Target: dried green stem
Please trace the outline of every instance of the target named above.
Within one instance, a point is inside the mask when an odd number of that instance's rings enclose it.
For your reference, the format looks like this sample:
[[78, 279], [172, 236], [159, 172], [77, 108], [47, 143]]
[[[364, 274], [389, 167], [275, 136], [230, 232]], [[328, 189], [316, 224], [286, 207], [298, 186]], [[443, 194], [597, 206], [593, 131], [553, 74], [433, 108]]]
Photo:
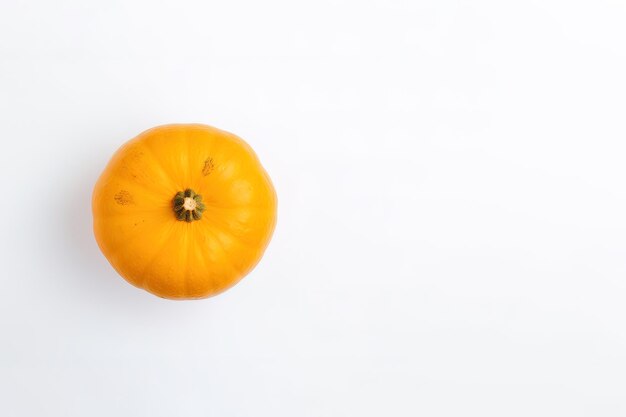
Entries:
[[205, 205], [202, 201], [202, 196], [187, 188], [185, 191], [178, 192], [174, 197], [172, 201], [174, 213], [177, 219], [181, 221], [191, 222], [195, 220], [200, 220], [205, 209]]

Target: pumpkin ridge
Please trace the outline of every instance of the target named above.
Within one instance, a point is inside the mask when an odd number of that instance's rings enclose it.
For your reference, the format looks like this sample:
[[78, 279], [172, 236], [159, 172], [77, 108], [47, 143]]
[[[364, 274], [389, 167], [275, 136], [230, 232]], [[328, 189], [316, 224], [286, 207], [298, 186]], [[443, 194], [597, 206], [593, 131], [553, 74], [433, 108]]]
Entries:
[[237, 272], [241, 272], [239, 270], [234, 264], [230, 256], [229, 257], [229, 252], [225, 249], [224, 245], [221, 239], [218, 237], [216, 235], [208, 223], [205, 223], [204, 229], [207, 231], [218, 244], [223, 254], [226, 255], [225, 258], [227, 262], [231, 268], [232, 269]]
[[179, 189], [176, 183], [167, 171], [167, 169], [163, 166], [163, 162], [158, 158], [148, 143], [145, 142], [141, 144], [150, 156], [153, 161], [155, 161], [155, 167], [161, 172], [161, 176], [167, 180], [170, 184], [169, 185], [174, 189]]
[[[140, 275], [142, 278], [141, 284], [141, 288], [148, 290], [146, 286], [146, 281], [148, 277], [146, 276], [146, 272], [148, 269], [161, 254], [165, 249], [166, 245], [164, 243], [170, 238], [173, 233], [174, 228], [174, 224], [170, 224], [169, 229], [168, 227], [167, 233], [163, 232], [161, 236], [162, 238], [160, 242], [160, 247], [156, 250], [155, 254], [151, 257], [150, 261], [147, 261], [145, 266], [142, 271]], [[162, 237], [166, 235], [165, 239]]]
[[236, 235], [230, 230], [228, 228], [223, 222], [218, 222], [214, 220], [211, 223], [210, 221], [211, 227], [231, 237], [235, 240], [242, 246], [249, 249], [255, 249], [256, 245], [247, 242], [243, 240]]
[[[125, 240], [124, 243], [118, 246], [113, 250], [110, 252], [112, 258], [116, 258], [120, 252], [121, 251], [125, 250], [139, 239], [142, 237], [140, 233], [132, 238]], [[169, 233], [168, 236], [169, 238]]]

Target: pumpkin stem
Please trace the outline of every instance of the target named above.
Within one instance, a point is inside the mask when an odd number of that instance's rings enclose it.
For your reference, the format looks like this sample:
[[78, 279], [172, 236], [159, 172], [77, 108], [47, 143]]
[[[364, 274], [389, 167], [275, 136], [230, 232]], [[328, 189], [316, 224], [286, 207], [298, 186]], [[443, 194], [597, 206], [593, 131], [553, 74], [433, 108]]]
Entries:
[[202, 216], [202, 212], [205, 210], [205, 206], [202, 200], [202, 196], [187, 188], [186, 190], [176, 193], [172, 201], [174, 213], [177, 220], [189, 222], [196, 220], [200, 220]]

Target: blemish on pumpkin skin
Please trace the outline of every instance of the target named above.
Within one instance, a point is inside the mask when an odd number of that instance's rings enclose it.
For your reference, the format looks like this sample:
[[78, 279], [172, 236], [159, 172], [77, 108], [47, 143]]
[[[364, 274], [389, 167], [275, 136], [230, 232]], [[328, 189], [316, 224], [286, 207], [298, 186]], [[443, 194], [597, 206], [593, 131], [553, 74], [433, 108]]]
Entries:
[[204, 166], [202, 170], [202, 174], [205, 176], [209, 175], [214, 169], [215, 166], [214, 163], [213, 159], [210, 157], [204, 161]]
[[125, 190], [120, 190], [116, 195], [115, 193], [114, 199], [116, 203], [123, 206], [134, 203], [132, 195], [127, 191]]

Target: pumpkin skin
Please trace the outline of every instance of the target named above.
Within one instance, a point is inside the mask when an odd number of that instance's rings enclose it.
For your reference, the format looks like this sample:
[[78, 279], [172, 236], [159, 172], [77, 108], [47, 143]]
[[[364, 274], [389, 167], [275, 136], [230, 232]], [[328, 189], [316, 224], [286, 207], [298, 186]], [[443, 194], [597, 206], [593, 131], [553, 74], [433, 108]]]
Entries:
[[[171, 299], [197, 299], [215, 295], [231, 287], [252, 270], [261, 258], [271, 238], [276, 222], [277, 198], [271, 181], [251, 147], [236, 135], [205, 125], [195, 124], [162, 125], [148, 130], [126, 143], [115, 153], [96, 183], [92, 197], [93, 227], [96, 240], [102, 252], [116, 271], [130, 283], [160, 297]], [[188, 198], [181, 194], [190, 189], [200, 197]], [[186, 213], [194, 206], [194, 213]]]

